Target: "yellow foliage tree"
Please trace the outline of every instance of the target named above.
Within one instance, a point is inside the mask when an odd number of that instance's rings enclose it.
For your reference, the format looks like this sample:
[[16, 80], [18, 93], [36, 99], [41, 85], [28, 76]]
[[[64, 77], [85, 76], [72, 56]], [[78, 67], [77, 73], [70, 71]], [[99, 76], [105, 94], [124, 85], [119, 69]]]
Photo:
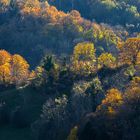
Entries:
[[116, 60], [116, 58], [110, 53], [102, 53], [98, 58], [98, 63], [101, 67], [104, 66], [110, 67], [114, 65]]
[[75, 46], [73, 54], [74, 56], [74, 60], [79, 61], [94, 61], [96, 57], [95, 56], [95, 51], [96, 51], [94, 47], [94, 44], [89, 42], [82, 42], [84, 43], [80, 43]]
[[89, 42], [82, 42], [84, 43], [80, 43], [75, 46], [73, 54], [73, 61], [74, 67], [78, 70], [76, 71], [83, 72], [81, 71], [89, 73], [94, 70], [94, 68], [96, 60], [95, 51], [96, 51], [94, 47], [94, 44]]

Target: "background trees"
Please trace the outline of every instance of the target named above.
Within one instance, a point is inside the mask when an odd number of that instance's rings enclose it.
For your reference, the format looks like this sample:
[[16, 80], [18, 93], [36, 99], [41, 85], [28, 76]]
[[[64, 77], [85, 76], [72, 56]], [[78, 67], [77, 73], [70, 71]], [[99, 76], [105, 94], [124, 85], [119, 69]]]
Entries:
[[[1, 25], [0, 34], [0, 42], [1, 48], [5, 49], [13, 54], [17, 53], [23, 56], [30, 64], [32, 68], [36, 67], [39, 63], [43, 55], [48, 52], [53, 53], [57, 55], [63, 54], [63, 53], [68, 55], [73, 53], [73, 46], [79, 43], [88, 41], [95, 44], [96, 49], [96, 53], [100, 54], [105, 51], [111, 52], [112, 53], [116, 53], [116, 46], [118, 41], [122, 37], [122, 32], [117, 33], [115, 28], [109, 26], [105, 24], [98, 24], [94, 22], [86, 20], [82, 18], [80, 13], [75, 10], [70, 11], [72, 12], [65, 13], [62, 11], [57, 10], [54, 6], [50, 6], [47, 2], [42, 2], [37, 0], [33, 2], [29, 0], [25, 0], [25, 2], [13, 1], [8, 5], [8, 10], [0, 13], [0, 21]], [[29, 55], [32, 54], [32, 57]]]
[[[32, 129], [32, 134], [36, 140], [42, 140], [46, 139], [53, 140], [62, 140], [66, 139], [83, 140], [105, 140], [117, 140], [140, 139], [139, 131], [140, 111], [139, 106], [140, 80], [139, 75], [140, 71], [139, 66], [140, 62], [139, 57], [140, 57], [139, 24], [139, 14], [140, 10], [139, 1], [125, 0], [63, 0], [48, 0], [49, 4], [46, 0], [0, 0], [0, 47], [6, 50], [0, 50], [0, 139], [2, 138], [4, 129], [6, 123], [6, 132], [17, 129], [20, 131], [22, 126], [29, 134]], [[54, 5], [58, 6], [58, 10]], [[25, 136], [25, 131], [22, 135]]]
[[[125, 1], [118, 0], [120, 1], [114, 0], [115, 1], [109, 0], [103, 0], [105, 1], [99, 0], [83, 0], [79, 2], [80, 1], [67, 0], [69, 1], [65, 0], [62, 2], [61, 3], [61, 8], [58, 4], [59, 0], [54, 1], [50, 0], [47, 0], [51, 3], [50, 4], [54, 5], [59, 9], [66, 11], [70, 11], [73, 8], [79, 11], [80, 11], [81, 15], [86, 18], [92, 20], [99, 22], [109, 23], [110, 24], [115, 25], [119, 24], [125, 26], [126, 26], [131, 30], [140, 30], [140, 26], [138, 26], [140, 13], [139, 4], [139, 0], [134, 1], [136, 2], [131, 2], [131, 0]], [[133, 24], [133, 28], [128, 26], [132, 24]], [[71, 5], [72, 2], [73, 7], [69, 6]], [[121, 19], [123, 16], [123, 20]]]

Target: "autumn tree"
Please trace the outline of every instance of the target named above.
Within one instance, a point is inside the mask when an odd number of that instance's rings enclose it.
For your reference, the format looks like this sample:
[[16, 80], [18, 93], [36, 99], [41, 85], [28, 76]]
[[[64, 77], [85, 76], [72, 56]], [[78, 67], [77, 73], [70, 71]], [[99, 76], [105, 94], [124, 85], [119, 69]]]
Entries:
[[11, 67], [9, 63], [4, 63], [6, 64], [0, 65], [0, 84], [10, 84], [11, 82]]
[[119, 106], [123, 104], [123, 98], [120, 91], [117, 89], [111, 88], [113, 89], [108, 90], [106, 96], [104, 100], [103, 99], [101, 105], [98, 106], [96, 111], [98, 112], [98, 111], [106, 114], [107, 113], [112, 114], [116, 113], [117, 110]]
[[81, 61], [94, 61], [95, 59], [95, 51], [94, 44], [87, 42], [82, 42], [84, 43], [80, 43], [75, 46], [73, 54], [74, 54], [74, 60]]
[[26, 14], [33, 14], [37, 16], [39, 14], [40, 10], [40, 4], [38, 0], [33, 0], [35, 1], [31, 0], [25, 0], [22, 5], [23, 6], [19, 8], [23, 9], [21, 11]]
[[98, 58], [98, 63], [101, 67], [104, 66], [110, 67], [114, 65], [116, 58], [110, 53], [102, 53]]
[[124, 43], [119, 44], [118, 46], [120, 50], [120, 59], [121, 63], [124, 63], [131, 64], [135, 67], [138, 62], [139, 64], [140, 60], [140, 57], [139, 59], [140, 53], [140, 39], [138, 38], [131, 38], [127, 39]]
[[15, 83], [19, 82], [19, 84], [22, 80], [22, 82], [28, 78], [29, 74], [29, 65], [25, 59], [21, 56], [16, 54], [14, 55], [13, 56], [6, 51], [4, 50], [0, 50], [0, 83], [3, 84], [8, 84]]
[[130, 101], [130, 97], [132, 101], [132, 99], [139, 100], [140, 102], [140, 87], [139, 89], [140, 85], [140, 77], [136, 76], [137, 77], [133, 77], [133, 78], [130, 82], [128, 86], [125, 91], [124, 97], [126, 98], [124, 99], [129, 99]]
[[89, 42], [85, 42], [81, 43], [78, 43], [75, 47], [73, 53], [73, 63], [75, 68], [80, 72], [84, 71], [88, 73], [90, 73], [93, 69], [94, 71], [93, 67], [94, 68], [96, 60], [95, 51], [96, 51], [94, 47], [94, 44]]
[[11, 60], [11, 56], [8, 52], [4, 50], [0, 50], [0, 65], [4, 65], [5, 63], [9, 63]]
[[25, 79], [26, 81], [29, 75], [29, 65], [25, 59], [21, 56], [17, 54], [16, 54], [12, 56], [12, 76], [13, 80], [17, 83], [18, 82], [19, 83], [24, 81]]
[[11, 79], [11, 67], [10, 63], [11, 59], [11, 55], [6, 51], [4, 50], [0, 50], [0, 83], [2, 84], [6, 84], [10, 83]]
[[1, 0], [0, 3], [0, 4], [7, 5], [9, 4], [9, 0]]
[[7, 12], [9, 8], [10, 2], [10, 0], [0, 0], [0, 13]]
[[129, 87], [139, 87], [140, 85], [140, 77], [136, 76], [137, 77], [133, 77], [132, 81], [130, 83]]

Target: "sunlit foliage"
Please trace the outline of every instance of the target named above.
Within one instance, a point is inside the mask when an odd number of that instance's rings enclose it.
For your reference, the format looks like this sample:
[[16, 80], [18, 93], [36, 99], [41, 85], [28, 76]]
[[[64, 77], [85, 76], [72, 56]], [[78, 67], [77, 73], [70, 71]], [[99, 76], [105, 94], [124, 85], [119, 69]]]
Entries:
[[4, 63], [6, 64], [0, 65], [0, 84], [6, 84], [4, 85], [9, 84], [10, 84], [11, 78], [12, 78], [11, 71], [11, 65], [8, 63]]
[[35, 1], [29, 0], [25, 0], [22, 4], [21, 8], [22, 8], [21, 12], [25, 14], [31, 14], [38, 15], [40, 11], [40, 4], [38, 0], [33, 0]]
[[[129, 140], [127, 139], [139, 140], [140, 136], [139, 134], [140, 110], [140, 79], [139, 75], [140, 71], [140, 40], [139, 36], [140, 22], [140, 3], [137, 1], [127, 0], [123, 1], [119, 0], [48, 0], [0, 0], [0, 47], [6, 50], [0, 50], [0, 128], [3, 117], [7, 121], [6, 126], [12, 128], [11, 124], [15, 124], [15, 120], [19, 121], [25, 127], [26, 125], [37, 132], [34, 132], [36, 140], [42, 140], [46, 139], [53, 140], [101, 140], [115, 140]], [[24, 58], [29, 59], [30, 66], [28, 63]], [[132, 36], [138, 37], [136, 38], [128, 38]], [[58, 10], [54, 5], [59, 6]], [[81, 130], [81, 123], [83, 128]]]
[[104, 66], [110, 67], [114, 65], [115, 63], [116, 58], [111, 54], [109, 53], [102, 53], [98, 58], [98, 62], [101, 67]]
[[29, 65], [25, 59], [21, 56], [16, 54], [14, 55], [9, 54], [8, 52], [4, 50], [0, 50], [0, 74], [1, 72], [0, 76], [0, 80], [1, 84], [10, 84], [14, 83], [17, 84], [27, 80], [29, 75]]
[[98, 106], [97, 111], [104, 113], [114, 114], [117, 113], [119, 106], [121, 106], [123, 103], [123, 98], [120, 91], [117, 89], [112, 89], [108, 90], [105, 98], [102, 102], [102, 104]]
[[96, 60], [95, 51], [94, 44], [93, 44], [89, 42], [82, 42], [84, 43], [80, 43], [75, 46], [73, 53], [73, 62], [74, 68], [75, 70], [80, 72], [82, 73], [86, 72], [84, 73], [89, 73], [94, 70], [94, 68]]
[[23, 81], [27, 79], [29, 75], [29, 65], [25, 59], [19, 55], [15, 54], [14, 56], [13, 54], [12, 61], [12, 77], [14, 80], [15, 81], [20, 83], [20, 81]]
[[2, 65], [6, 63], [9, 63], [11, 60], [11, 56], [8, 52], [4, 50], [0, 50], [0, 65]]

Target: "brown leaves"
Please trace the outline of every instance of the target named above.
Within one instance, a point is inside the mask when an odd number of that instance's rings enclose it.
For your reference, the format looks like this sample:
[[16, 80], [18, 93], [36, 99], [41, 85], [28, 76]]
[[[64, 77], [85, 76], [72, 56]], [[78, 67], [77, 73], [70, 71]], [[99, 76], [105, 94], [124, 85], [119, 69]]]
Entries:
[[119, 45], [120, 53], [120, 57], [119, 55], [120, 61], [124, 64], [131, 64], [136, 65], [136, 62], [137, 64], [140, 60], [137, 59], [140, 51], [140, 39], [138, 38], [131, 38], [127, 39], [124, 43], [120, 44]]

